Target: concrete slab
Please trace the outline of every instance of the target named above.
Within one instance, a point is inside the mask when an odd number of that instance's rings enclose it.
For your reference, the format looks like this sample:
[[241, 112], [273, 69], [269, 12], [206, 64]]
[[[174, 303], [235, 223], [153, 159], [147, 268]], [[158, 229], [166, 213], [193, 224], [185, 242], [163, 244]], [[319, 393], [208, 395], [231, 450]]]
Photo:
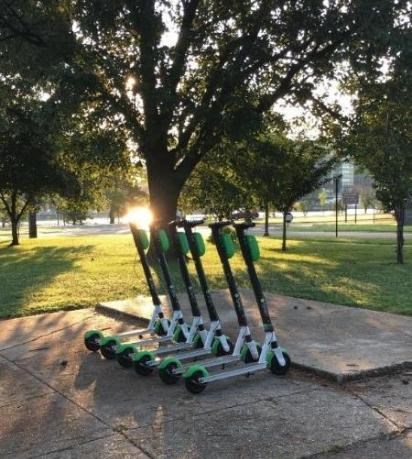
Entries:
[[[412, 367], [412, 317], [408, 317], [356, 308], [271, 294], [267, 294], [270, 313], [275, 322], [280, 343], [288, 350], [295, 365], [315, 371], [319, 374], [330, 377], [340, 382], [375, 374], [381, 374], [392, 371], [397, 368]], [[134, 300], [130, 300], [103, 303], [98, 306], [99, 310], [108, 314], [119, 313], [146, 319], [150, 317], [150, 299], [141, 297]], [[212, 293], [227, 334], [234, 338], [237, 330], [236, 320], [228, 291], [219, 290]], [[254, 334], [258, 339], [262, 338], [259, 315], [252, 293], [246, 289], [240, 289]], [[180, 295], [183, 310], [190, 316], [188, 303], [184, 295]], [[203, 300], [199, 297], [200, 305]]]
[[389, 435], [395, 428], [383, 418], [373, 413], [358, 399], [330, 390], [323, 390], [277, 398], [270, 401], [263, 401], [221, 410], [214, 410], [212, 415], [187, 416], [182, 419], [167, 421], [159, 411], [151, 426], [128, 431], [128, 436], [138, 443], [141, 448], [155, 458], [203, 458], [217, 457], [232, 458], [260, 458], [275, 457], [279, 459], [289, 459], [306, 457], [337, 445], [342, 445], [380, 435]]
[[90, 440], [76, 446], [72, 446], [42, 455], [41, 457], [47, 459], [70, 459], [77, 458], [100, 459], [148, 459], [150, 458], [139, 449], [119, 434], [115, 434], [106, 438], [94, 440]]
[[19, 405], [8, 405], [0, 409], [0, 430], [2, 434], [0, 440], [0, 448], [2, 458], [26, 458], [45, 455], [49, 452], [75, 447], [89, 440], [103, 438], [114, 433], [94, 417], [61, 396], [53, 394], [27, 400]]
[[374, 409], [381, 413], [389, 419], [401, 429], [412, 429], [412, 372], [404, 372], [392, 377], [385, 376], [365, 381], [352, 383], [347, 387], [366, 403]]
[[[193, 398], [180, 384], [167, 388], [155, 374], [144, 378], [122, 368], [115, 362], [106, 361], [100, 355], [87, 352], [84, 348], [82, 340], [83, 331], [93, 325], [85, 323], [79, 332], [75, 329], [65, 330], [1, 352], [5, 356], [52, 387], [60, 393], [84, 407], [117, 430], [127, 429], [150, 425], [160, 411], [165, 419], [170, 420], [183, 417], [188, 414], [200, 414], [215, 409], [226, 409], [238, 404], [240, 399], [244, 403], [256, 400], [267, 400], [317, 389], [317, 385], [309, 380], [305, 381], [294, 380], [290, 377], [276, 378], [269, 372], [264, 372], [254, 376], [253, 380], [246, 378], [216, 384], [193, 404]], [[116, 329], [119, 324], [117, 320], [109, 318], [100, 319], [100, 326]], [[236, 388], [236, 397], [232, 397]]]
[[62, 311], [46, 314], [42, 314], [20, 318], [5, 320], [1, 320], [0, 335], [0, 351], [23, 343], [32, 341], [39, 337], [50, 334], [57, 331], [72, 327], [95, 315], [93, 309], [83, 309], [74, 311]]
[[0, 359], [0, 409], [9, 405], [15, 406], [39, 397], [52, 394], [53, 390], [40, 382], [34, 377], [27, 372], [10, 363], [4, 359]]
[[[55, 459], [89, 457], [103, 458], [138, 457], [196, 458], [207, 457], [241, 458], [254, 457], [301, 458], [334, 452], [339, 453], [377, 439], [382, 440], [400, 434], [404, 425], [391, 413], [390, 396], [386, 405], [373, 401], [380, 391], [392, 394], [395, 408], [410, 396], [394, 382], [399, 376], [380, 378], [381, 384], [375, 387], [372, 381], [340, 386], [294, 369], [284, 378], [275, 377], [266, 371], [252, 377], [220, 382], [210, 386], [201, 396], [194, 397], [180, 385], [165, 387], [155, 374], [148, 378], [141, 377], [83, 349], [82, 333], [91, 327], [117, 331], [127, 327], [122, 319], [94, 314], [88, 318], [79, 310], [78, 322], [71, 313], [71, 325], [60, 330], [54, 324], [49, 335], [46, 328], [41, 335], [31, 339], [29, 335], [21, 335], [23, 341], [0, 351], [0, 443], [1, 457], [22, 459], [42, 457]], [[13, 322], [16, 328], [24, 330], [26, 317]]]

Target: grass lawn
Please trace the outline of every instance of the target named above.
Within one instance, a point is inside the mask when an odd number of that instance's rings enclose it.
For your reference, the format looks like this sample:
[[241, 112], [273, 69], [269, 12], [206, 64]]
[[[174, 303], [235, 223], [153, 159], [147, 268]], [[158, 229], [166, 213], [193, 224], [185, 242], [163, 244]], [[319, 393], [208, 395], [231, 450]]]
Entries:
[[[94, 305], [99, 301], [125, 298], [139, 294], [147, 294], [147, 289], [130, 235], [102, 235], [94, 236], [44, 238], [32, 241], [24, 239], [20, 247], [8, 248], [5, 241], [0, 241], [0, 317], [16, 316], [60, 309], [67, 309]], [[264, 288], [277, 293], [412, 315], [412, 244], [406, 245], [405, 252], [407, 263], [402, 267], [394, 263], [394, 241], [382, 240], [332, 240], [319, 238], [289, 241], [289, 252], [281, 253], [279, 239], [260, 239], [262, 257], [257, 266]], [[213, 247], [209, 246], [204, 262], [212, 287], [223, 288], [225, 284], [219, 262]], [[241, 286], [248, 286], [247, 278], [241, 257], [236, 254], [232, 264]]]
[[[396, 232], [396, 224], [368, 224], [362, 223], [358, 224], [338, 222], [339, 231], [360, 232]], [[293, 223], [289, 225], [289, 230], [297, 232], [300, 231], [304, 232], [309, 231], [335, 232], [335, 224], [310, 224], [306, 225], [302, 223]], [[412, 226], [407, 224], [404, 228], [404, 232], [412, 232]]]

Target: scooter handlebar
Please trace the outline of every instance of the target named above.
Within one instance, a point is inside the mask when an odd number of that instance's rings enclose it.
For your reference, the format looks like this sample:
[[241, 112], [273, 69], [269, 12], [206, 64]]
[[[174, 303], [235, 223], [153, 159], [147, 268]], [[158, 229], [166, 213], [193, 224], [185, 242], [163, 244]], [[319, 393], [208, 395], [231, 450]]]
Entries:
[[222, 228], [227, 226], [232, 225], [232, 221], [222, 221], [220, 222], [215, 222], [208, 225], [210, 229], [216, 229]]
[[237, 229], [245, 230], [252, 227], [254, 227], [257, 225], [253, 222], [241, 222], [239, 223], [234, 223], [233, 226]]
[[179, 220], [172, 222], [176, 227], [183, 228], [192, 228], [203, 224], [204, 223], [204, 219], [194, 220], [188, 220], [182, 219], [184, 220]]

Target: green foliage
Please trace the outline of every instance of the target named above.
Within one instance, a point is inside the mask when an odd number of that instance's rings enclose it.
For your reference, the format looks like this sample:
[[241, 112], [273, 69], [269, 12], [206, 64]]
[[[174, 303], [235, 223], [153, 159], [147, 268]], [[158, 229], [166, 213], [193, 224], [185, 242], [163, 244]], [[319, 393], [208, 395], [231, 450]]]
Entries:
[[358, 163], [369, 171], [373, 177], [376, 190], [376, 196], [382, 203], [386, 211], [393, 211], [398, 224], [397, 259], [399, 263], [403, 263], [402, 249], [404, 244], [403, 235], [403, 229], [406, 203], [412, 195], [412, 114], [411, 110], [412, 102], [412, 76], [410, 64], [411, 60], [412, 36], [409, 28], [403, 35], [404, 40], [393, 63], [385, 79], [380, 81], [366, 82], [359, 79], [352, 81], [352, 90], [358, 91], [359, 96], [356, 106], [355, 114], [345, 138], [345, 146], [348, 153], [353, 156]]

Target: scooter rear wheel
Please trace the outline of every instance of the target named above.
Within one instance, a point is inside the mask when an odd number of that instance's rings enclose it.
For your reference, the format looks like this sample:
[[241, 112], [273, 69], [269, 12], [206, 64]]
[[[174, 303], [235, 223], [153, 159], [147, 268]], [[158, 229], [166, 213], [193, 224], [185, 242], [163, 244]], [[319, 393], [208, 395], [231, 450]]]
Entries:
[[127, 368], [131, 368], [133, 365], [133, 361], [131, 357], [131, 356], [136, 350], [131, 346], [126, 348], [121, 352], [116, 354], [116, 357], [118, 362], [122, 367]]
[[205, 375], [200, 371], [196, 371], [189, 377], [185, 379], [185, 385], [187, 390], [193, 394], [198, 394], [204, 391], [207, 385], [206, 383], [201, 383], [199, 380]]
[[146, 376], [150, 375], [153, 371], [153, 368], [147, 365], [148, 362], [151, 361], [151, 357], [148, 355], [144, 355], [142, 358], [134, 362], [134, 368], [137, 374], [141, 375], [142, 376]]
[[98, 341], [101, 337], [100, 334], [96, 333], [94, 333], [83, 340], [86, 348], [91, 351], [93, 352], [97, 352], [100, 348], [100, 345]]
[[179, 380], [180, 376], [174, 372], [178, 367], [178, 366], [175, 362], [171, 362], [165, 367], [161, 369], [159, 369], [159, 376], [164, 383], [168, 385], [176, 384]]
[[101, 353], [103, 357], [109, 360], [113, 360], [116, 359], [116, 347], [118, 343], [113, 339], [114, 340], [110, 340], [103, 345], [100, 349]]
[[[247, 350], [244, 355], [243, 358], [244, 363], [246, 363], [246, 364], [255, 362], [259, 359], [254, 359], [249, 349], [247, 347]], [[261, 347], [258, 343], [257, 345], [258, 355], [260, 356], [262, 348]]]

